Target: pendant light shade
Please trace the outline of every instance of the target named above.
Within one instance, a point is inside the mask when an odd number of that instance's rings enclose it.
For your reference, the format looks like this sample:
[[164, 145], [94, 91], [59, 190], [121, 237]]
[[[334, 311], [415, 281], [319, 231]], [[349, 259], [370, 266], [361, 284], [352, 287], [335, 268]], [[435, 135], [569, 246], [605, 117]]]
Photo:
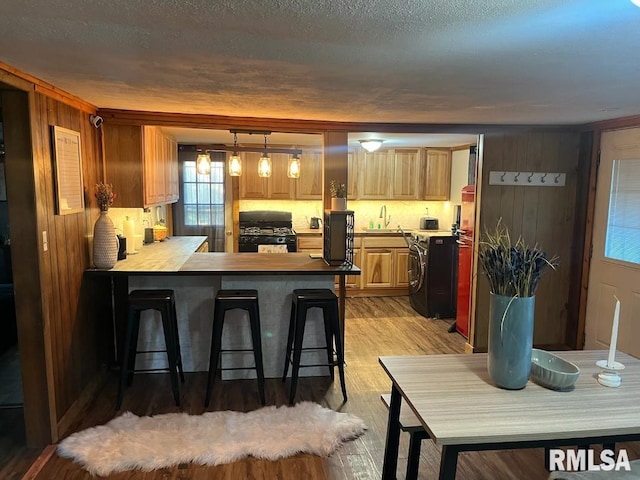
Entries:
[[258, 163], [258, 173], [260, 177], [266, 178], [271, 176], [272, 166], [271, 160], [268, 155], [267, 150], [267, 135], [265, 132], [264, 137], [264, 151]]
[[270, 158], [267, 153], [263, 153], [258, 163], [258, 173], [260, 177], [266, 178], [271, 176], [272, 167], [272, 163]]
[[241, 176], [242, 172], [242, 165], [240, 157], [237, 152], [237, 133], [233, 131], [234, 135], [234, 150], [229, 160], [229, 165], [228, 167], [230, 176]]
[[238, 154], [234, 152], [229, 159], [229, 163], [228, 168], [230, 176], [241, 176], [242, 172], [242, 165], [241, 160]]
[[300, 160], [298, 156], [298, 154], [294, 154], [292, 158], [290, 158], [288, 165], [288, 169], [287, 174], [289, 178], [299, 178], [300, 176]]
[[197, 173], [205, 175], [210, 174], [211, 168], [211, 159], [208, 153], [200, 153], [197, 157], [196, 163]]

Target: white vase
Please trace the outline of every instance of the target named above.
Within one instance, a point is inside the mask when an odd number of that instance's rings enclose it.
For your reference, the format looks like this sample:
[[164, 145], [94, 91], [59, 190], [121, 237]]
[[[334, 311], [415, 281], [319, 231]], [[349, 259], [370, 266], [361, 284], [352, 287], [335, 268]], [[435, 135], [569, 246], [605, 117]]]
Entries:
[[342, 211], [346, 210], [347, 206], [347, 199], [345, 198], [332, 197], [331, 200], [331, 208], [332, 210], [337, 211], [342, 210]]
[[110, 269], [116, 264], [118, 251], [118, 241], [113, 223], [110, 218], [107, 211], [100, 211], [100, 215], [94, 226], [93, 245], [93, 261], [95, 268], [102, 269]]

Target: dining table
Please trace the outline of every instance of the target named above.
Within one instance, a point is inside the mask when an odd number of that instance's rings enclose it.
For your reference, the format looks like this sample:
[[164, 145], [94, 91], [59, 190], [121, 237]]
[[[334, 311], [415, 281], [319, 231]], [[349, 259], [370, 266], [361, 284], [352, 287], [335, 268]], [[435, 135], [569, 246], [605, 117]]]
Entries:
[[619, 372], [622, 384], [617, 388], [603, 386], [598, 381], [598, 374], [603, 371], [595, 362], [607, 359], [608, 351], [558, 351], [552, 353], [576, 365], [580, 371], [578, 379], [570, 389], [556, 390], [543, 387], [530, 379], [524, 388], [517, 390], [508, 390], [496, 387], [492, 382], [487, 371], [487, 353], [404, 356], [381, 356], [378, 361], [392, 382], [382, 476], [386, 480], [396, 479], [400, 429], [400, 409], [403, 402], [411, 409], [432, 441], [441, 448], [439, 480], [455, 480], [459, 452], [473, 451], [587, 445], [613, 446], [619, 442], [640, 440], [640, 359], [618, 352], [615, 359], [626, 367]]

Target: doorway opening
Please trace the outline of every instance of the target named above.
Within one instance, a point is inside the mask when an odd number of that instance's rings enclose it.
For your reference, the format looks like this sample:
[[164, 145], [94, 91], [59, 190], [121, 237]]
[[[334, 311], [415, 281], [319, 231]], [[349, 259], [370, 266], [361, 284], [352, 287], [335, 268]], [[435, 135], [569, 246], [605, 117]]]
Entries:
[[22, 379], [19, 357], [15, 308], [15, 300], [13, 284], [13, 273], [11, 257], [11, 237], [9, 229], [9, 223], [8, 200], [6, 190], [5, 157], [4, 136], [2, 116], [2, 107], [0, 101], [0, 309], [3, 313], [0, 323], [0, 408], [22, 408], [23, 404]]

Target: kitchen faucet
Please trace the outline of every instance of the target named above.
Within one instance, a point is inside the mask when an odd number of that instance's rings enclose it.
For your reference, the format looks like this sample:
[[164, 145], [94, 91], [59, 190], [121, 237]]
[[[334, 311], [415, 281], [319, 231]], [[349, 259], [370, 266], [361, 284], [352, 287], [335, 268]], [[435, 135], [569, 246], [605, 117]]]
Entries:
[[379, 218], [383, 219], [384, 228], [387, 228], [389, 224], [391, 219], [391, 218], [390, 214], [387, 218], [387, 210], [386, 205], [383, 205], [380, 211]]

